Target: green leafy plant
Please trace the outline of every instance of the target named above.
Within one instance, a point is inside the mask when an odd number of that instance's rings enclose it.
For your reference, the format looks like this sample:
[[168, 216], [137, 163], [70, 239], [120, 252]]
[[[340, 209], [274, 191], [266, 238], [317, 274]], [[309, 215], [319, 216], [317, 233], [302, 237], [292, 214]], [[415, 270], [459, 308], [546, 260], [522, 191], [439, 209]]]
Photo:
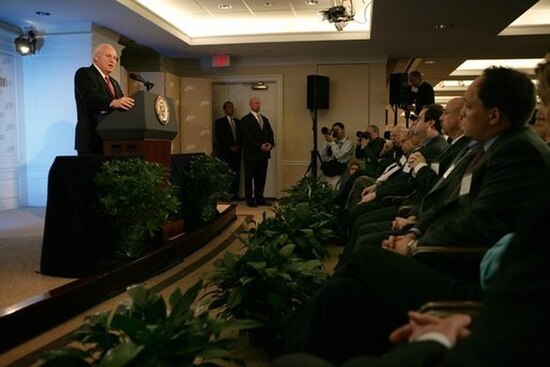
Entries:
[[335, 200], [336, 194], [333, 188], [326, 182], [318, 178], [306, 174], [297, 184], [283, 191], [287, 195], [279, 200], [279, 204], [284, 207], [293, 207], [300, 203], [306, 202], [310, 204], [311, 209], [316, 212], [336, 213]]
[[142, 160], [137, 158], [120, 159], [104, 162], [100, 170], [95, 177], [95, 182], [99, 192], [99, 200], [103, 211], [112, 217], [115, 231], [118, 239], [114, 246], [116, 255], [125, 258], [133, 258], [139, 256], [144, 248], [144, 243], [147, 233], [151, 234], [158, 228], [166, 222], [170, 212], [175, 213], [178, 209], [180, 204], [175, 193], [174, 187], [169, 184], [167, 169], [159, 164]]
[[264, 327], [254, 332], [255, 341], [269, 350], [277, 349], [282, 339], [282, 329], [285, 319], [298, 307], [308, 300], [326, 282], [327, 276], [319, 260], [304, 260], [295, 256], [295, 245], [289, 244], [284, 245], [286, 239], [282, 237], [260, 240], [266, 243], [259, 243], [259, 239], [241, 239], [249, 249], [242, 255], [226, 252], [224, 258], [216, 261], [214, 272], [206, 278], [206, 283], [213, 288], [207, 295], [211, 308], [221, 308], [222, 315], [236, 319], [242, 318], [256, 320], [262, 323]]
[[210, 223], [216, 218], [217, 214], [216, 206], [218, 201], [225, 201], [229, 199], [229, 191], [232, 179], [234, 174], [226, 163], [215, 157], [204, 155], [198, 155], [193, 157], [185, 174], [186, 181], [185, 188], [187, 196], [194, 212], [204, 223]]
[[254, 228], [248, 231], [249, 238], [257, 238], [259, 243], [267, 243], [272, 239], [281, 239], [276, 242], [284, 246], [288, 244], [294, 244], [296, 255], [302, 259], [323, 258], [328, 256], [326, 245], [335, 239], [335, 233], [333, 229], [338, 219], [332, 214], [320, 210], [314, 211], [309, 202], [301, 202], [291, 206], [280, 206], [276, 205], [273, 211], [276, 214], [272, 217], [268, 217], [264, 212], [262, 221]]
[[211, 318], [205, 308], [201, 313], [192, 307], [202, 286], [202, 282], [198, 282], [183, 294], [178, 288], [170, 295], [169, 302], [171, 308], [169, 312], [163, 298], [141, 285], [135, 285], [127, 288], [131, 301], [120, 305], [109, 312], [88, 316], [85, 325], [72, 335], [74, 340], [82, 343], [83, 348], [69, 347], [64, 349], [51, 351], [44, 356], [45, 367], [58, 366], [103, 366], [111, 367], [128, 366], [204, 366], [221, 365], [230, 362], [243, 364], [238, 358], [232, 357], [234, 350], [238, 345], [234, 336], [239, 332], [257, 327], [259, 323], [248, 320], [224, 320]]

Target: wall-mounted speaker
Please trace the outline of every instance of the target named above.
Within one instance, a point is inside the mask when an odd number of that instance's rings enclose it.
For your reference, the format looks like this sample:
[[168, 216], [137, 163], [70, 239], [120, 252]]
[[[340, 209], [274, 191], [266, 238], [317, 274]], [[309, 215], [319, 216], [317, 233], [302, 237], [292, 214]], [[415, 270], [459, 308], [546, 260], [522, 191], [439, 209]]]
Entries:
[[395, 73], [390, 75], [390, 94], [389, 99], [391, 105], [402, 105], [407, 103], [408, 97], [408, 73]]
[[307, 107], [309, 110], [322, 109], [329, 109], [329, 78], [325, 76], [317, 75], [307, 75]]

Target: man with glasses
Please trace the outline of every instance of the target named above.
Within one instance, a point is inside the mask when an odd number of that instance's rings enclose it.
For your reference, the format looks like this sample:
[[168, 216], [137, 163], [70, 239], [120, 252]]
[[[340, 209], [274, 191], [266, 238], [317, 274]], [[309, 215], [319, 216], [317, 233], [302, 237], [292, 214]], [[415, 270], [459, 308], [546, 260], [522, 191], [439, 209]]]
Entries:
[[79, 155], [103, 154], [103, 145], [100, 137], [96, 131], [98, 124], [105, 115], [115, 109], [130, 110], [134, 105], [134, 100], [129, 97], [125, 97], [118, 82], [110, 76], [116, 65], [118, 58], [115, 48], [109, 44], [101, 44], [93, 52], [93, 62], [91, 66], [78, 69], [74, 79], [77, 110], [77, 122], [75, 134], [75, 148]]

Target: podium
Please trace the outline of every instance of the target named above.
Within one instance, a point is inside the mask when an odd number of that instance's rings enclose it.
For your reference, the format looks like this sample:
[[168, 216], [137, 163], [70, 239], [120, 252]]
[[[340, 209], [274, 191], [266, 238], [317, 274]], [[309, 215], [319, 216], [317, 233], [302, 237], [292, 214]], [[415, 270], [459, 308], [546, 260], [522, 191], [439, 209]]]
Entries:
[[178, 133], [178, 126], [175, 105], [172, 99], [152, 92], [139, 91], [131, 96], [135, 101], [134, 107], [128, 111], [116, 110], [109, 114], [98, 124], [97, 131], [103, 141], [103, 148], [105, 156], [124, 157], [141, 157], [146, 160], [163, 164], [170, 168], [171, 142]]

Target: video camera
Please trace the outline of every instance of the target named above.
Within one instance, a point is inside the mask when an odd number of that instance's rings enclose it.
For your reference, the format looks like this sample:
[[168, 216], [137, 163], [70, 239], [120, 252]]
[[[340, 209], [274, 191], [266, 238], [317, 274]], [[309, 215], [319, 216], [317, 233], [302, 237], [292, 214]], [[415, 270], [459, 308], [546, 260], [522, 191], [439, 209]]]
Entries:
[[330, 129], [327, 127], [322, 127], [321, 129], [321, 133], [324, 135], [330, 135], [334, 138], [336, 138], [336, 135], [334, 129]]
[[356, 137], [362, 139], [371, 139], [371, 137], [370, 132], [366, 131], [357, 131], [356, 133]]

